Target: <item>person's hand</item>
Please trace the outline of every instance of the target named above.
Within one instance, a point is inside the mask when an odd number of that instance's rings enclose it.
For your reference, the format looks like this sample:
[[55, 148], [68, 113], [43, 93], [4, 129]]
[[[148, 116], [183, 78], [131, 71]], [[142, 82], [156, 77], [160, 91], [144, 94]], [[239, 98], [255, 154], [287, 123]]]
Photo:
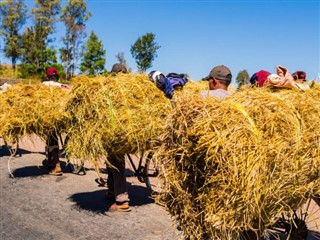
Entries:
[[277, 75], [281, 77], [285, 77], [288, 72], [287, 68], [284, 67], [279, 65], [278, 67], [277, 65]]
[[276, 74], [272, 74], [268, 76], [268, 83], [273, 86], [275, 87], [286, 88], [291, 88], [296, 87], [296, 84], [292, 76], [291, 75], [286, 77], [280, 77], [280, 76]]

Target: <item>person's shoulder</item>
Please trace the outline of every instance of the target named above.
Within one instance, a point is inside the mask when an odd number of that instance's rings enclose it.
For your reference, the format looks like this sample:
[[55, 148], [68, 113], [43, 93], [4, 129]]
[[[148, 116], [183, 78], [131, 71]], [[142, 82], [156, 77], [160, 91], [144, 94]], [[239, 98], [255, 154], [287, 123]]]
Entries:
[[54, 81], [43, 81], [42, 84], [44, 84], [46, 86], [52, 86], [61, 87], [62, 84]]
[[214, 90], [206, 90], [201, 92], [200, 95], [201, 97], [206, 98], [210, 96], [215, 98], [218, 99], [222, 99], [231, 95], [231, 94], [228, 90], [222, 89], [218, 89]]

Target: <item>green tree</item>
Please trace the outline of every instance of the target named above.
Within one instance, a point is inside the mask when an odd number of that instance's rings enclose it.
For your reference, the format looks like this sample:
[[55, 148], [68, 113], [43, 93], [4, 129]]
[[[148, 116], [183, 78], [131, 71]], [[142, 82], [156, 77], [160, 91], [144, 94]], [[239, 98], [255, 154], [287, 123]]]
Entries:
[[57, 20], [57, 16], [60, 12], [61, 6], [60, 4], [61, 0], [36, 0], [35, 6], [32, 10], [34, 24], [26, 29], [22, 36], [22, 46], [23, 54], [22, 63], [29, 66], [22, 68], [28, 70], [28, 72], [24, 72], [23, 75], [36, 75], [43, 76], [47, 67], [51, 64], [56, 63], [57, 60], [56, 55], [56, 51], [48, 45], [53, 42], [53, 39], [48, 36], [53, 33], [55, 29], [54, 27]]
[[85, 49], [82, 55], [83, 59], [80, 65], [80, 68], [81, 72], [88, 72], [89, 75], [96, 75], [97, 73], [101, 73], [105, 70], [104, 66], [106, 61], [105, 58], [106, 51], [104, 50], [102, 42], [98, 39], [97, 35], [92, 31], [87, 42], [86, 41]]
[[132, 45], [130, 50], [133, 57], [135, 59], [138, 66], [139, 71], [144, 72], [149, 68], [152, 67], [152, 63], [155, 57], [156, 59], [157, 55], [157, 51], [161, 46], [158, 45], [155, 41], [155, 34], [151, 33], [148, 33], [138, 38], [134, 44], [135, 45]]
[[248, 70], [243, 70], [239, 72], [236, 78], [236, 81], [238, 85], [238, 88], [242, 87], [240, 86], [248, 85], [250, 83], [249, 80], [249, 75], [247, 71]]
[[82, 53], [83, 49], [83, 42], [86, 36], [85, 27], [85, 22], [90, 18], [91, 14], [86, 8], [86, 2], [82, 0], [69, 0], [67, 6], [62, 9], [61, 19], [64, 23], [66, 28], [66, 33], [62, 40], [64, 44], [63, 48], [59, 49], [60, 53], [60, 58], [64, 65], [67, 77], [69, 76], [73, 76], [76, 68], [77, 63]]
[[0, 35], [3, 36], [4, 42], [4, 47], [3, 51], [4, 51], [6, 57], [11, 59], [12, 66], [15, 71], [17, 61], [21, 55], [21, 35], [19, 32], [23, 25], [25, 24], [27, 16], [27, 5], [21, 0], [8, 0], [0, 3], [1, 22], [0, 23]]

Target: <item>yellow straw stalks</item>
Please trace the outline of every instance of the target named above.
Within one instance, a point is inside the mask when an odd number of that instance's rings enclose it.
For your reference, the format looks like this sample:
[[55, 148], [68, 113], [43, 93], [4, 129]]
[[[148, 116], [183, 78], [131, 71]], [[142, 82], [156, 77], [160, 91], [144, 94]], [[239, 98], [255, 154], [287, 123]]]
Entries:
[[66, 108], [70, 115], [71, 119], [68, 135], [70, 139], [68, 143], [67, 150], [68, 154], [74, 155], [84, 160], [95, 161], [100, 158], [105, 158], [107, 153], [134, 153], [149, 150], [158, 145], [159, 145], [158, 137], [161, 133], [165, 123], [165, 119], [171, 107], [169, 100], [165, 98], [162, 92], [156, 88], [155, 84], [150, 81], [146, 75], [139, 75], [119, 74], [115, 76], [90, 78], [84, 77], [80, 77], [74, 80], [72, 92]]
[[55, 132], [58, 133], [63, 132], [65, 127], [64, 104], [65, 95], [67, 94], [68, 90], [55, 87], [49, 87], [42, 84], [16, 84], [0, 95], [0, 136], [4, 137], [10, 144], [15, 141], [20, 137], [32, 134], [35, 134], [41, 137], [45, 138], [49, 135]]
[[168, 117], [166, 128], [162, 137], [162, 144], [156, 154], [157, 160], [162, 166], [162, 176], [165, 180], [164, 190], [157, 198], [158, 202], [165, 205], [172, 215], [176, 217], [185, 235], [193, 239], [237, 239], [243, 231], [252, 230], [260, 234], [264, 234], [267, 227], [275, 223], [281, 213], [287, 213], [295, 209], [309, 196], [319, 191], [316, 185], [319, 180], [319, 144], [320, 132], [316, 127], [319, 122], [319, 103], [306, 93], [290, 91], [283, 91], [275, 93], [267, 89], [247, 89], [236, 93], [226, 100], [217, 100], [213, 98], [203, 99], [196, 95], [191, 97], [183, 96], [176, 102], [176, 107]]

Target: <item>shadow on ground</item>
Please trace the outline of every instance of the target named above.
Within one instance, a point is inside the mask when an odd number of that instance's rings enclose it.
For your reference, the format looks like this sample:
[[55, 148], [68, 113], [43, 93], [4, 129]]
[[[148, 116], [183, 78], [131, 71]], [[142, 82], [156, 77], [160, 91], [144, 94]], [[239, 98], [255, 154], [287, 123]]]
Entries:
[[27, 166], [29, 167], [24, 167], [13, 170], [12, 173], [15, 178], [35, 177], [39, 177], [40, 176], [47, 175], [49, 172], [49, 170], [41, 166], [37, 167], [38, 166]]
[[[3, 156], [11, 156], [11, 153], [9, 149], [6, 145], [2, 145], [1, 147], [0, 145], [0, 157]], [[29, 151], [24, 149], [18, 148], [17, 153], [16, 151], [16, 156], [18, 157], [22, 155], [22, 154], [26, 154], [33, 153]], [[39, 152], [39, 154], [44, 154], [44, 152]]]
[[[12, 171], [13, 176], [16, 178], [36, 177], [37, 177], [45, 175], [48, 175], [50, 171], [48, 168], [41, 165], [37, 166], [31, 166], [21, 167], [16, 169]], [[70, 169], [67, 167], [65, 162], [61, 161], [61, 167], [64, 173], [71, 173]]]
[[[88, 192], [78, 193], [71, 195], [68, 199], [74, 202], [75, 209], [84, 210], [89, 211], [94, 213], [105, 214], [106, 212], [113, 202], [112, 200], [107, 200], [105, 195], [107, 190], [98, 190], [93, 192]], [[154, 200], [149, 197], [149, 193], [146, 187], [134, 185], [130, 185], [128, 188], [130, 199], [130, 206], [140, 206], [148, 204], [154, 203]]]

